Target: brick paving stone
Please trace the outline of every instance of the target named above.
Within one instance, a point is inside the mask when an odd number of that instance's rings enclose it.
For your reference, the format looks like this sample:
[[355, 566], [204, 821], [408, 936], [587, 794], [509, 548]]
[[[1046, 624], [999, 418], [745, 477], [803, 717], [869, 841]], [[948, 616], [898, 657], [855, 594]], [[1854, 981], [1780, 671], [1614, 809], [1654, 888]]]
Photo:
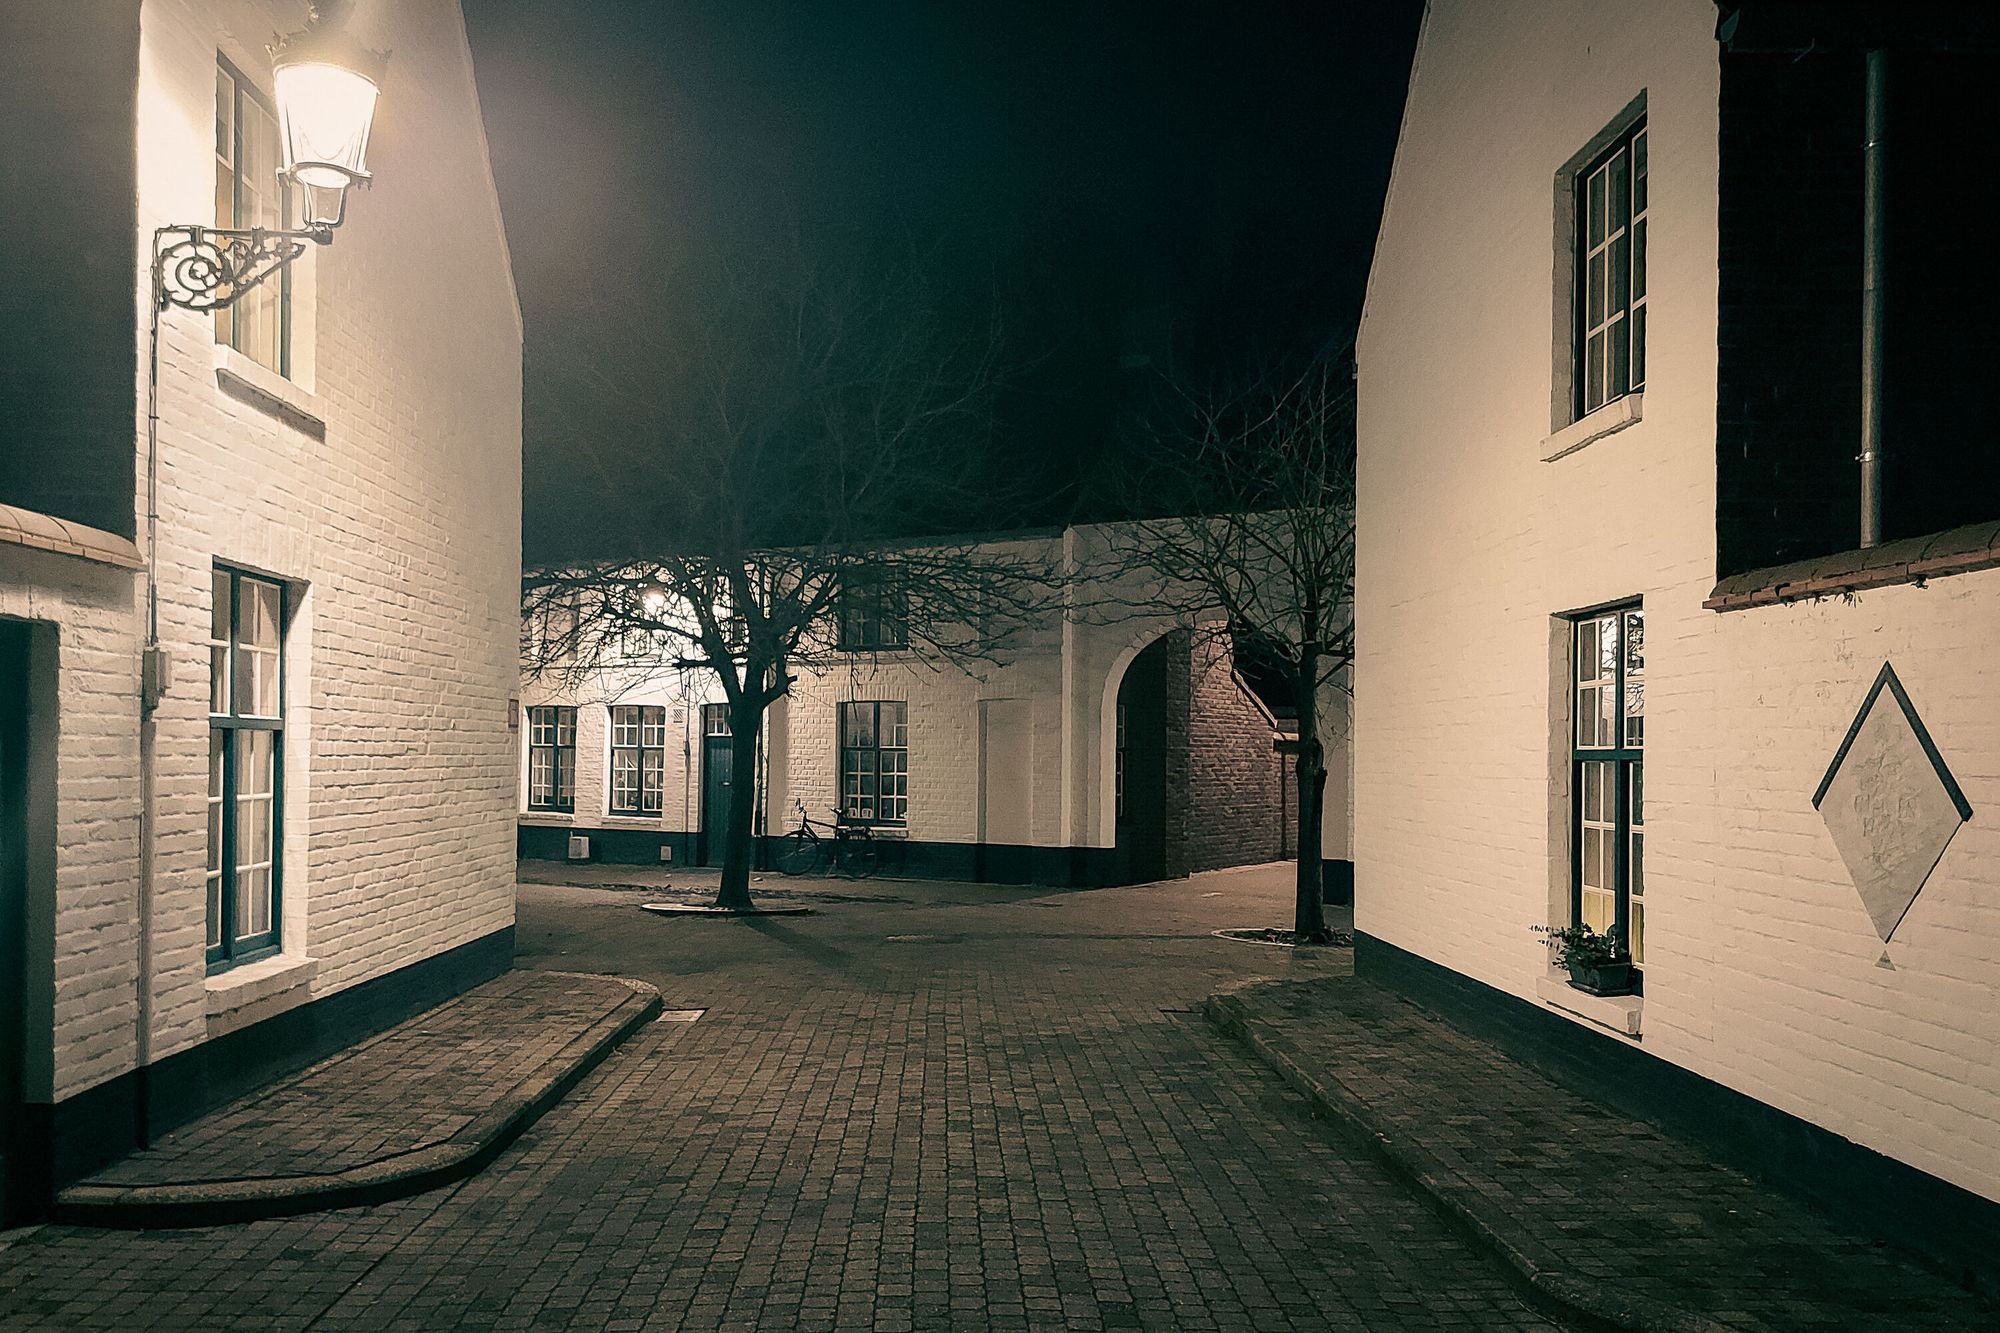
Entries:
[[88, 1185], [131, 1186], [229, 1181], [336, 1172], [447, 1141], [525, 1079], [542, 1069], [633, 992], [624, 983], [606, 977], [516, 970], [182, 1127], [81, 1182]]
[[666, 1007], [706, 1010], [697, 1022], [646, 1024], [482, 1174], [443, 1190], [385, 1205], [197, 1231], [125, 1233], [47, 1226], [9, 1237], [0, 1250], [0, 1329], [545, 1329], [1546, 1328], [1498, 1266], [1451, 1231], [1383, 1168], [1311, 1119], [1305, 1101], [1192, 1012], [1209, 991], [1247, 976], [1311, 977], [1346, 968], [1344, 951], [1302, 955], [1212, 938], [1211, 929], [1284, 920], [1290, 887], [1281, 871], [1212, 874], [1177, 884], [1078, 893], [868, 884], [881, 903], [829, 897], [818, 916], [729, 922], [648, 916], [635, 910], [644, 893], [590, 888], [523, 889], [518, 938], [524, 967], [629, 974], [661, 987]]
[[1240, 986], [1218, 996], [1212, 1011], [1222, 1022], [1240, 1026], [1269, 1060], [1318, 1088], [1337, 1113], [1451, 1205], [1462, 1208], [1545, 1274], [1589, 1283], [1600, 1315], [1623, 1308], [1632, 1321], [1675, 1325], [1675, 1312], [1745, 1330], [2000, 1329], [2000, 1310], [1881, 1245], [1847, 1234], [1798, 1200], [1715, 1161], [1685, 1142], [1574, 1093], [1395, 994], [1350, 976]]

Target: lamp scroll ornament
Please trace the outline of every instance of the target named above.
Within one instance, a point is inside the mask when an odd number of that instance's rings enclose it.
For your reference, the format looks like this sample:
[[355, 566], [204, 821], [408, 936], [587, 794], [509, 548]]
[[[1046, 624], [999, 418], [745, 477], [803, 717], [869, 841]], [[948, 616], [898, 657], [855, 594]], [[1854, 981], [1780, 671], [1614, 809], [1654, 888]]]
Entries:
[[342, 27], [345, 0], [319, 0], [309, 5], [306, 27], [279, 39], [271, 49], [284, 163], [278, 174], [282, 181], [299, 187], [304, 204], [301, 227], [234, 229], [177, 223], [155, 231], [152, 272], [155, 306], [207, 311], [225, 308], [304, 253], [308, 242], [327, 246], [344, 220], [348, 187], [372, 180], [364, 159], [387, 55], [362, 46]]

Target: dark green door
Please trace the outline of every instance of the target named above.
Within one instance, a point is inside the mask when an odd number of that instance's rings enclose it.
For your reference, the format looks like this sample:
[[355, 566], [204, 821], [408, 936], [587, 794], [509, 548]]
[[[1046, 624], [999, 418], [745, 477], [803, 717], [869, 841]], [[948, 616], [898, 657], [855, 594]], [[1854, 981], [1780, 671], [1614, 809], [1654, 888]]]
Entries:
[[722, 860], [728, 807], [733, 779], [733, 738], [726, 704], [710, 704], [703, 707], [702, 773], [703, 777], [699, 864], [718, 865]]

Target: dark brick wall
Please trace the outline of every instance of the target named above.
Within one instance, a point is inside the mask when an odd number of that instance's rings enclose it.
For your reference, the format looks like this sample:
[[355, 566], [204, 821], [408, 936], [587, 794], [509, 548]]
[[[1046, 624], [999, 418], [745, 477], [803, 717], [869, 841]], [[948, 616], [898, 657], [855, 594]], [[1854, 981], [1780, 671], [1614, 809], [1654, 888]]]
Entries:
[[[1858, 545], [1865, 62], [1857, 49], [1803, 55], [1724, 53], [1720, 59], [1718, 346], [1718, 576], [1850, 550]], [[2000, 152], [1978, 132], [1991, 100], [1983, 56], [1892, 49], [1889, 55], [1884, 463], [1884, 540], [1918, 536], [2000, 517], [2000, 454], [1983, 400], [2000, 344], [2000, 324], [1989, 313], [2000, 294], [2000, 249], [1955, 239], [1954, 229], [1984, 215]]]
[[136, 524], [136, 327], [138, 262], [135, 125], [139, 0], [8, 0], [0, 9], [0, 119], [8, 140], [0, 165], [0, 251], [8, 255], [8, 279], [0, 285], [0, 501], [132, 537]]
[[1718, 573], [1722, 575], [1850, 548], [1858, 541], [1859, 360], [1860, 356], [1862, 62], [1859, 56], [1724, 55], [1721, 59], [1719, 166], [1718, 489]]

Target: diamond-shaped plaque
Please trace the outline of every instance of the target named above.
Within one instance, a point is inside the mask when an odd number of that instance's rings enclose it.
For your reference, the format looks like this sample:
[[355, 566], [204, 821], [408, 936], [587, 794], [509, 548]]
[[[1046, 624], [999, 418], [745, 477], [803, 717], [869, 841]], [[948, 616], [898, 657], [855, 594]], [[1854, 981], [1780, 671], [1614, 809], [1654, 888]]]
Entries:
[[1891, 666], [1885, 662], [1813, 798], [1883, 943], [1887, 945], [1960, 826], [1973, 811], [1936, 748]]

